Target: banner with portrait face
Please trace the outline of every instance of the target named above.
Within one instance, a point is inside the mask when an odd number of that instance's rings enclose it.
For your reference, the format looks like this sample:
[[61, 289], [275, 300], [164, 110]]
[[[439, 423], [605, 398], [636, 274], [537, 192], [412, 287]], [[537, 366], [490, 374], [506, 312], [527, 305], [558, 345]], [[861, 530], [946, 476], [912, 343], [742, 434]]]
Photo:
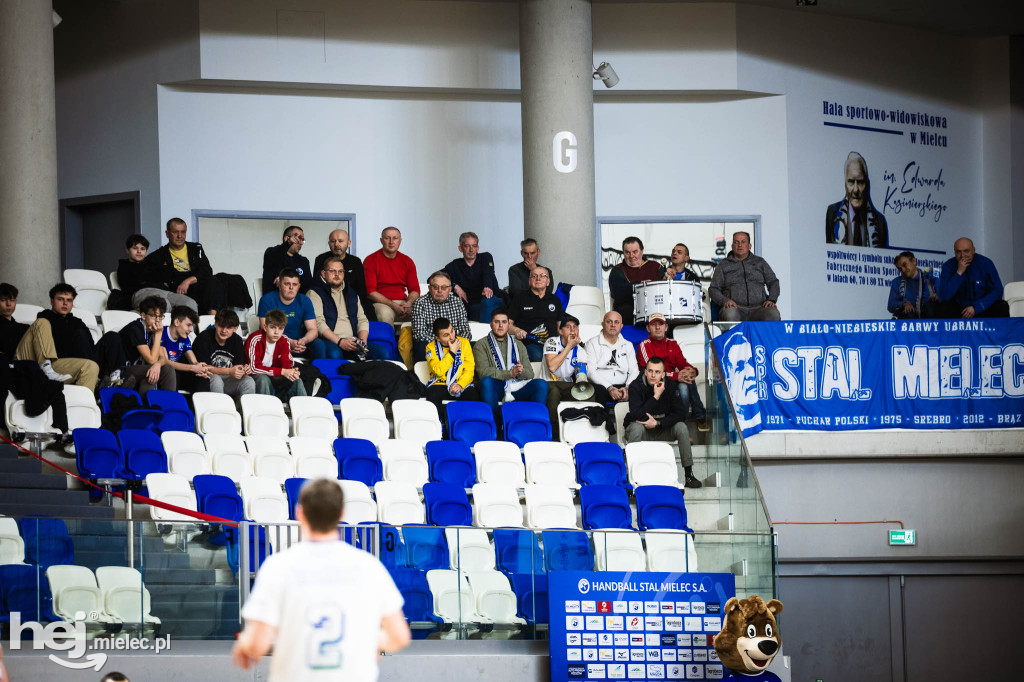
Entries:
[[764, 430], [820, 430], [1004, 428], [1024, 426], [1024, 318], [1001, 319], [763, 322], [741, 323], [713, 340], [724, 371], [723, 379], [735, 406], [740, 428], [746, 437]]

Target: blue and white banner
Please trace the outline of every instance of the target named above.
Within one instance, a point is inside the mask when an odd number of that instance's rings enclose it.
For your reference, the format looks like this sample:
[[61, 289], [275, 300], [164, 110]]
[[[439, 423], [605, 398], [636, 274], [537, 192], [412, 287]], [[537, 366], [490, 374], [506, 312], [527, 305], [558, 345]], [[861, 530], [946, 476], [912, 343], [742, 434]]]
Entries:
[[740, 324], [713, 340], [744, 436], [764, 430], [841, 430], [903, 428], [995, 428], [1024, 426], [1024, 317], [1011, 319], [760, 322]]

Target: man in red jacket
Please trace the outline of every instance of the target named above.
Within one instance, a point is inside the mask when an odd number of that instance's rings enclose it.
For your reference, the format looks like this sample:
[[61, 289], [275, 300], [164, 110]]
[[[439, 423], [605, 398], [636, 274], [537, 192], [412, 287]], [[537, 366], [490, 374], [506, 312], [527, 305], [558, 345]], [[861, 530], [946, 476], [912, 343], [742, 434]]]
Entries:
[[688, 414], [691, 410], [700, 431], [708, 431], [710, 427], [705, 409], [695, 382], [698, 372], [697, 368], [687, 361], [676, 341], [667, 337], [668, 328], [665, 316], [660, 313], [652, 313], [649, 318], [647, 326], [649, 337], [640, 343], [637, 352], [637, 363], [642, 372], [650, 357], [659, 357], [665, 360], [666, 378], [676, 381], [684, 406], [684, 421], [688, 418]]

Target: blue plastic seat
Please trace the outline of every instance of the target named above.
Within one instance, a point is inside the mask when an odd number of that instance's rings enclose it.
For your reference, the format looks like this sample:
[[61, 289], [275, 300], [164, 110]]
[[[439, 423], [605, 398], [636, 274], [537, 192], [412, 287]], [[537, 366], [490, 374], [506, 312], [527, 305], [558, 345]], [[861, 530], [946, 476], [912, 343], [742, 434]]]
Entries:
[[0, 623], [9, 623], [11, 612], [19, 612], [22, 623], [31, 622], [51, 622], [61, 620], [52, 612], [52, 595], [42, 566], [19, 564], [0, 565]]
[[[338, 371], [339, 366], [348, 362], [348, 360], [326, 359], [317, 359], [312, 361], [313, 366], [322, 372], [328, 379], [331, 385], [331, 390], [325, 397], [334, 405], [338, 405], [341, 399], [355, 396], [358, 391], [355, 382], [349, 377], [341, 375]], [[340, 412], [335, 415], [340, 419]]]
[[241, 521], [243, 517], [243, 504], [232, 480], [226, 476], [211, 474], [194, 475], [193, 482], [199, 511], [231, 521]]
[[[264, 526], [250, 525], [248, 529], [249, 567], [259, 567], [271, 553], [271, 547]], [[240, 548], [239, 537], [239, 529], [235, 528], [226, 529], [227, 543], [226, 547], [227, 553], [226, 559], [233, 571], [237, 572], [239, 567]]]
[[464, 443], [456, 441], [435, 440], [427, 442], [425, 447], [431, 481], [441, 483], [450, 483], [465, 488], [471, 488], [476, 481], [476, 465], [470, 447]]
[[24, 517], [18, 522], [25, 545], [25, 563], [36, 564], [45, 569], [52, 565], [70, 564], [74, 562], [74, 547], [65, 522], [61, 519], [42, 517]]
[[634, 347], [634, 353], [638, 348], [640, 343], [649, 337], [649, 333], [644, 326], [623, 325], [621, 329], [621, 336], [631, 343]]
[[387, 359], [394, 360], [399, 359], [397, 342], [393, 325], [384, 322], [370, 321], [367, 343], [376, 343], [385, 348], [389, 354]]
[[301, 478], [293, 477], [285, 480], [284, 486], [288, 501], [289, 515], [289, 520], [296, 520], [295, 515], [295, 508], [299, 499], [299, 495], [302, 485], [306, 482], [307, 478]]
[[443, 620], [433, 614], [433, 596], [429, 588], [424, 572], [416, 569], [404, 568], [393, 568], [388, 570], [404, 599], [403, 612], [408, 621], [415, 623], [439, 623]]
[[405, 543], [396, 527], [381, 524], [380, 529], [380, 538], [379, 559], [389, 570], [409, 567], [408, 553]]
[[76, 462], [80, 475], [90, 480], [103, 479], [126, 479], [124, 455], [113, 433], [105, 429], [81, 427], [73, 430], [73, 436], [75, 447]]
[[511, 529], [494, 529], [493, 534], [497, 568], [509, 576], [522, 573], [527, 574], [545, 572], [544, 554], [541, 549], [537, 534], [531, 530]]
[[542, 539], [547, 570], [594, 570], [594, 554], [586, 533], [568, 531], [548, 530], [542, 532]]
[[450, 567], [449, 547], [443, 528], [427, 526], [403, 526], [402, 531], [408, 559], [408, 565], [419, 570], [446, 569]]
[[383, 478], [383, 467], [375, 446], [370, 440], [358, 438], [337, 438], [333, 444], [334, 452], [339, 464], [339, 475], [340, 479], [360, 481], [371, 488]]
[[436, 526], [472, 526], [472, 509], [463, 486], [454, 484], [433, 482], [424, 484], [423, 492], [426, 509], [426, 517], [427, 523]]
[[526, 573], [518, 573], [509, 576], [517, 599], [517, 615], [525, 619], [531, 624], [549, 622], [548, 591], [548, 577], [544, 572], [533, 575]]
[[694, 532], [687, 526], [687, 515], [683, 491], [673, 486], [647, 485], [636, 488], [635, 493], [638, 526], [640, 530], [657, 529], [673, 529]]
[[501, 411], [505, 440], [516, 443], [519, 447], [523, 447], [526, 443], [538, 441], [551, 442], [552, 430], [549, 413], [546, 405], [541, 403], [513, 401], [501, 404]]
[[610, 442], [580, 442], [575, 445], [574, 450], [577, 472], [577, 478], [582, 485], [615, 485], [627, 490], [632, 490], [632, 485], [628, 483], [628, 477], [622, 450], [618, 444]]
[[623, 488], [611, 485], [586, 485], [579, 490], [583, 527], [587, 529], [611, 529], [615, 528], [632, 529], [632, 514], [627, 493]]
[[168, 473], [167, 456], [159, 436], [152, 431], [137, 429], [123, 429], [118, 432], [118, 437], [124, 457], [126, 475], [135, 480], [144, 480], [146, 475], [152, 473]]
[[446, 406], [449, 439], [465, 443], [471, 447], [480, 441], [491, 440], [496, 440], [497, 430], [492, 410], [487, 403], [476, 401], [451, 401]]
[[107, 387], [99, 390], [102, 412], [105, 414], [111, 411], [111, 403], [115, 395], [120, 395], [134, 398], [139, 407], [127, 411], [122, 414], [120, 427], [124, 429], [155, 429], [162, 419], [164, 414], [161, 410], [145, 408], [141, 396], [134, 390], [115, 387]]
[[195, 428], [195, 417], [184, 396], [176, 391], [160, 390], [150, 390], [146, 395], [146, 401], [150, 407], [159, 407], [162, 411], [162, 417], [157, 426], [158, 431], [182, 431], [193, 432]]

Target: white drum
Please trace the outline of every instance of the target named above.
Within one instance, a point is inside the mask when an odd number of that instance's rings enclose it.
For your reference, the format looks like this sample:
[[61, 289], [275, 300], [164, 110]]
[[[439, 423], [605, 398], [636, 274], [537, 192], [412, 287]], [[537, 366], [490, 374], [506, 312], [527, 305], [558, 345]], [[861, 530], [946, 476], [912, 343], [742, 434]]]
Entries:
[[691, 281], [670, 280], [640, 282], [634, 284], [634, 322], [646, 322], [652, 313], [662, 313], [668, 321], [699, 322], [703, 321], [702, 292], [700, 283]]

